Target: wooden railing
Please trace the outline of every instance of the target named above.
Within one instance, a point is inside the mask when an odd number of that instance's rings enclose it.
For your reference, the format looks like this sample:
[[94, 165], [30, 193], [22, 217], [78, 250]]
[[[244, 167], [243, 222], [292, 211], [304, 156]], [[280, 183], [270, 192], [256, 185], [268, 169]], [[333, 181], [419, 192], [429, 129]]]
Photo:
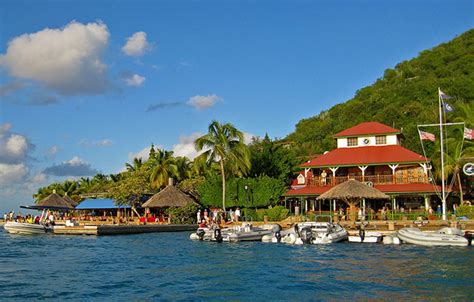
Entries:
[[357, 180], [361, 182], [370, 182], [375, 185], [382, 184], [410, 184], [425, 183], [429, 183], [428, 177], [423, 175], [417, 176], [411, 176], [385, 175], [367, 175], [363, 177], [360, 175], [353, 176], [349, 175], [347, 176], [340, 176], [334, 177], [330, 176], [323, 178], [324, 177], [315, 176], [309, 180], [309, 186], [332, 186], [340, 184], [349, 180], [349, 179], [353, 179]]

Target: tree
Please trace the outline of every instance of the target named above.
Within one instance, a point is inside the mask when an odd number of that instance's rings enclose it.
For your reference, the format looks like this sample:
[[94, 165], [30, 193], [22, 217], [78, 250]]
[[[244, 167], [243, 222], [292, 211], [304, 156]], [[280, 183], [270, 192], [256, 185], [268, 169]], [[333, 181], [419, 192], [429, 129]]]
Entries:
[[191, 177], [192, 175], [192, 164], [190, 160], [186, 157], [178, 157], [176, 158], [175, 159], [176, 171], [176, 175], [178, 182], [180, 182]]
[[151, 171], [150, 180], [152, 188], [160, 188], [166, 186], [169, 178], [176, 176], [177, 172], [177, 168], [175, 160], [172, 156], [173, 152], [159, 149], [155, 156], [147, 161], [148, 166]]
[[196, 139], [195, 144], [197, 151], [206, 150], [199, 156], [205, 158], [210, 166], [214, 161], [218, 161], [220, 165], [222, 184], [222, 205], [225, 212], [226, 191], [225, 187], [226, 177], [225, 169], [227, 164], [230, 166], [232, 171], [239, 170], [244, 173], [247, 173], [250, 168], [250, 153], [248, 148], [244, 142], [243, 133], [235, 128], [232, 124], [228, 123], [222, 124], [215, 120], [208, 126], [208, 133]]
[[[128, 163], [125, 164], [127, 171], [131, 172], [132, 171], [136, 171], [140, 169], [143, 164], [142, 159], [143, 158], [134, 158], [132, 164]], [[150, 153], [151, 155], [151, 152]]]

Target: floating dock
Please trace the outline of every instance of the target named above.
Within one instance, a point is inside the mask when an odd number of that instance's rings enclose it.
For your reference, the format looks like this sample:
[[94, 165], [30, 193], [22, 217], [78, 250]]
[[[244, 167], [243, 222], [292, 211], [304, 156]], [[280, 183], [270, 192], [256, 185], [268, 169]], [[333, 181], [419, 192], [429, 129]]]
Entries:
[[107, 235], [114, 235], [137, 234], [143, 233], [166, 232], [195, 231], [198, 226], [191, 224], [166, 224], [162, 225], [95, 225], [73, 226], [67, 226], [59, 225], [54, 227], [54, 235], [94, 235], [98, 236]]

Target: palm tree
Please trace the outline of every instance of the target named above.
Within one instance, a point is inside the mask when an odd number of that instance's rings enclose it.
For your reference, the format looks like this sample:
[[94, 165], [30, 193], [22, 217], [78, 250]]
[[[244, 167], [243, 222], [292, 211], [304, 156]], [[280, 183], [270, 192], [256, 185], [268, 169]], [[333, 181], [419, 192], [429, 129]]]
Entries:
[[132, 164], [128, 163], [125, 164], [127, 171], [130, 172], [139, 170], [142, 166], [143, 165], [142, 158], [134, 158], [133, 162]]
[[199, 156], [205, 158], [209, 165], [211, 165], [213, 161], [219, 161], [222, 180], [222, 202], [224, 211], [226, 210], [225, 205], [225, 197], [226, 193], [225, 186], [225, 169], [227, 163], [232, 172], [239, 171], [248, 171], [250, 168], [250, 153], [248, 148], [244, 142], [243, 133], [235, 128], [232, 124], [228, 123], [222, 124], [214, 120], [209, 126], [208, 133], [203, 136], [196, 139], [195, 144], [197, 151], [206, 150]]
[[159, 188], [164, 187], [167, 183], [169, 178], [177, 175], [177, 169], [176, 165], [175, 160], [172, 156], [173, 152], [172, 151], [158, 150], [154, 156], [147, 161], [147, 164], [151, 171], [150, 181], [153, 188]]
[[178, 181], [182, 181], [183, 180], [191, 177], [192, 173], [192, 164], [188, 158], [186, 157], [177, 157], [176, 159], [175, 157], [175, 162], [177, 169], [177, 177]]

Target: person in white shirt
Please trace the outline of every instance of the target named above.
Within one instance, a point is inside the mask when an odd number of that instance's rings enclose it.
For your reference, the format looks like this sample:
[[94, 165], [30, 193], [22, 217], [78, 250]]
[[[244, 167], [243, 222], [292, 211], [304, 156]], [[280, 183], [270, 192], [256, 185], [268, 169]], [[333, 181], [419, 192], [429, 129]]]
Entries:
[[239, 221], [241, 214], [240, 209], [237, 207], [235, 211], [235, 221], [238, 222], [239, 222]]

